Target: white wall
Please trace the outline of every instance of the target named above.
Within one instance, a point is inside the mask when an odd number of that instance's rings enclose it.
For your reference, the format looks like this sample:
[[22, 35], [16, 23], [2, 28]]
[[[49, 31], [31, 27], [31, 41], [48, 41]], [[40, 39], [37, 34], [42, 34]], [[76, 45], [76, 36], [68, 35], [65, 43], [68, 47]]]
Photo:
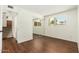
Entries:
[[33, 29], [32, 25], [33, 27], [32, 20], [34, 17], [39, 17], [38, 13], [37, 15], [34, 13], [33, 13], [21, 8], [17, 8], [18, 10], [17, 20], [16, 23], [17, 21], [16, 25], [17, 31], [16, 29], [17, 33], [17, 39], [18, 43], [19, 43], [26, 41], [34, 39], [33, 38], [32, 32], [33, 34]]
[[51, 15], [52, 17], [57, 16], [65, 16], [66, 18], [65, 17], [66, 21], [66, 24], [64, 25], [55, 25], [49, 26], [48, 23], [48, 17], [50, 16], [45, 17], [45, 34], [46, 36], [50, 36], [53, 37], [67, 40], [77, 42], [77, 9], [71, 9], [73, 10], [65, 11], [65, 12], [54, 15]]
[[79, 5], [78, 7], [78, 51], [79, 49]]
[[17, 28], [16, 26], [17, 30], [17, 39], [18, 43], [19, 43], [33, 39], [32, 36], [32, 17], [28, 12], [24, 10], [19, 8], [19, 11], [17, 17], [17, 24], [16, 22], [17, 26], [16, 24]]

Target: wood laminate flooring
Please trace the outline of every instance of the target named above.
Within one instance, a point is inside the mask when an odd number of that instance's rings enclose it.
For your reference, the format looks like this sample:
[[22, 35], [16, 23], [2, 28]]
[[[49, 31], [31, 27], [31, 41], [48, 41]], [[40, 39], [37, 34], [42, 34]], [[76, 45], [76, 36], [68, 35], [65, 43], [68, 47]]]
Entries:
[[4, 38], [3, 41], [2, 48], [3, 46], [2, 51], [4, 53], [77, 53], [78, 51], [77, 43], [76, 42], [72, 42], [59, 39], [49, 37], [38, 35], [34, 35], [33, 38], [33, 40], [28, 41], [20, 43], [19, 45], [14, 38]]

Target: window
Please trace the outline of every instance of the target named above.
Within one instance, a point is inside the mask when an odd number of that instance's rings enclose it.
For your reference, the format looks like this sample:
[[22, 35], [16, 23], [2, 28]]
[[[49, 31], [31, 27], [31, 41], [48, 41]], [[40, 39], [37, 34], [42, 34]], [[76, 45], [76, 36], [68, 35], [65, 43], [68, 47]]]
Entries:
[[35, 26], [41, 26], [41, 20], [37, 18], [38, 19], [33, 19], [34, 25]]

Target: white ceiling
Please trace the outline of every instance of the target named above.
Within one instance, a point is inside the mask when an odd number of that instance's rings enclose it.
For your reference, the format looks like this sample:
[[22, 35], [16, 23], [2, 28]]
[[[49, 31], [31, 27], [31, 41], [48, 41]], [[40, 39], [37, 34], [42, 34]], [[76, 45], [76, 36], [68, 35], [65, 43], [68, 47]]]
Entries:
[[55, 13], [69, 9], [74, 8], [77, 6], [75, 5], [17, 5], [18, 7], [23, 8], [36, 13], [43, 15], [43, 16]]

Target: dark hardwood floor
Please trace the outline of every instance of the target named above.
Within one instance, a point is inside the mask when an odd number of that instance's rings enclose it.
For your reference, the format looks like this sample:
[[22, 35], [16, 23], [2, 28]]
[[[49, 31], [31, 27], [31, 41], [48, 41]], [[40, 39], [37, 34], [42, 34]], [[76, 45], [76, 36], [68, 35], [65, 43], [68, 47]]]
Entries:
[[15, 39], [13, 38], [7, 38], [6, 40], [6, 37], [3, 41], [3, 46], [2, 44], [3, 47], [2, 52], [5, 53], [77, 53], [78, 51], [77, 43], [76, 42], [72, 42], [59, 39], [47, 37], [38, 35], [34, 35], [34, 39], [29, 41], [18, 44], [17, 43]]
[[15, 39], [13, 38], [3, 38], [2, 48], [2, 52], [5, 53], [9, 53], [18, 52], [18, 46]]

